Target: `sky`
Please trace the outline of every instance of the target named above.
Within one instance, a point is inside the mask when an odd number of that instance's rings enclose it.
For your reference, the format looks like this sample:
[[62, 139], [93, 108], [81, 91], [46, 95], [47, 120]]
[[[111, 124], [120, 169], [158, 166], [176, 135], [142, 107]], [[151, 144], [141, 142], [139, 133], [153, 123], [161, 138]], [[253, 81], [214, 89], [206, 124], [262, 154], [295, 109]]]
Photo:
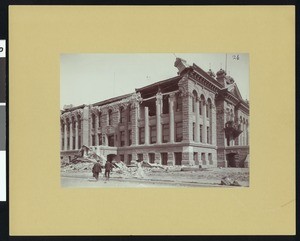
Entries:
[[194, 63], [207, 72], [210, 68], [216, 73], [220, 68], [224, 69], [227, 66], [227, 74], [233, 77], [237, 84], [243, 98], [249, 100], [249, 55], [244, 53], [227, 53], [227, 65], [226, 64], [226, 54], [211, 54], [205, 53], [201, 54], [177, 53], [150, 54], [146, 53], [144, 54], [61, 54], [60, 59], [60, 107], [62, 110], [64, 105], [72, 104], [76, 106], [83, 104], [91, 104], [121, 95], [134, 92], [135, 88], [139, 88], [162, 80], [177, 76], [177, 68], [173, 66], [177, 56], [186, 60], [190, 66]]

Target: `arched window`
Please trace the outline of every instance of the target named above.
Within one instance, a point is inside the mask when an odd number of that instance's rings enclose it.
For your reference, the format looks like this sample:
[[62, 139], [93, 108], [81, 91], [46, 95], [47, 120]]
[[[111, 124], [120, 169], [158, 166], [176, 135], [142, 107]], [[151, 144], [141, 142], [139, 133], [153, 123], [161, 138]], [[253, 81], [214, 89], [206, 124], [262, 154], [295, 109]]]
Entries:
[[212, 117], [211, 116], [212, 103], [210, 99], [208, 99], [207, 102], [206, 113], [206, 117], [208, 118]]
[[108, 111], [108, 121], [109, 125], [112, 125], [112, 111], [110, 108]]
[[199, 104], [199, 114], [202, 115], [203, 115], [203, 106], [205, 103], [205, 99], [203, 95], [201, 95], [200, 100], [201, 100]]

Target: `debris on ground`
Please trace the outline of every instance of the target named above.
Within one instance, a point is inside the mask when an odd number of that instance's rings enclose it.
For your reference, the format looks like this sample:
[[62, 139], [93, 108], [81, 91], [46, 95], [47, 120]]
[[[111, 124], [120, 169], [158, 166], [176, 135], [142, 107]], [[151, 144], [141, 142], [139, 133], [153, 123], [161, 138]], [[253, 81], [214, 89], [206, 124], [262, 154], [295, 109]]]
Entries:
[[234, 180], [228, 177], [225, 177], [221, 179], [221, 185], [234, 186], [241, 186], [237, 180]]
[[183, 166], [182, 168], [181, 166], [181, 171], [200, 171], [206, 169], [201, 167], [201, 166]]
[[[145, 165], [144, 166], [142, 162], [142, 168], [145, 175], [147, 179], [162, 180], [166, 181], [171, 180], [180, 182], [182, 181], [186, 182], [195, 181], [201, 183], [206, 183], [217, 184], [227, 186], [249, 186], [249, 168], [220, 168], [218, 167], [192, 168], [189, 170], [181, 171], [185, 168], [190, 166], [183, 166], [179, 165], [171, 166], [164, 166], [159, 164]], [[92, 169], [94, 162], [90, 161], [87, 159], [79, 159], [77, 163], [61, 163], [61, 172], [70, 175], [74, 172], [74, 176], [79, 175], [91, 175]], [[135, 178], [137, 175], [137, 169], [138, 169], [136, 165], [127, 165], [122, 162], [114, 162], [114, 167], [111, 173], [112, 177], [121, 178]]]

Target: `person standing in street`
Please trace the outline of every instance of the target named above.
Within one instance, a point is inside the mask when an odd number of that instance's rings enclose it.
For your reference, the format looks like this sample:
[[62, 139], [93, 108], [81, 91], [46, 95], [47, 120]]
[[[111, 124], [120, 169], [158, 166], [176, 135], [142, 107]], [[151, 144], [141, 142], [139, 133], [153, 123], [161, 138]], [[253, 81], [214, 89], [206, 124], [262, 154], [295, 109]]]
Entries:
[[93, 174], [93, 178], [94, 176], [97, 182], [99, 178], [99, 173], [103, 172], [102, 171], [101, 166], [99, 160], [97, 160], [97, 161], [94, 165], [92, 169]]
[[107, 160], [105, 164], [105, 176], [107, 181], [108, 181], [110, 177], [110, 173], [112, 169], [112, 163]]

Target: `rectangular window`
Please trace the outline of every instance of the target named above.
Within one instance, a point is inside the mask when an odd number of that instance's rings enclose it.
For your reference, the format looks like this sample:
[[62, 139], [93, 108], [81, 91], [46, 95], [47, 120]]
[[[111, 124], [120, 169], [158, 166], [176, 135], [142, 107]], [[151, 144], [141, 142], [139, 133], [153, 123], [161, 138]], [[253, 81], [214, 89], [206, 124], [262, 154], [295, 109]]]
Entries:
[[176, 111], [179, 112], [177, 111], [182, 111], [182, 98], [179, 94], [177, 97], [176, 106]]
[[92, 135], [92, 146], [95, 146], [95, 135]]
[[149, 162], [151, 163], [155, 163], [155, 153], [149, 153]]
[[208, 159], [211, 164], [212, 161], [212, 153], [208, 153]]
[[98, 134], [99, 147], [100, 146], [102, 145], [102, 134]]
[[125, 110], [122, 106], [120, 109], [120, 123], [125, 123]]
[[130, 146], [132, 143], [132, 131], [130, 130], [128, 130], [128, 145]]
[[205, 165], [206, 163], [205, 153], [201, 153], [201, 157], [202, 163], [203, 164]]
[[68, 136], [67, 141], [67, 148], [69, 151], [70, 147], [70, 138]]
[[211, 128], [207, 127], [207, 142], [209, 145], [210, 141], [210, 129]]
[[108, 138], [108, 146], [114, 146], [114, 135], [109, 135]]
[[193, 157], [193, 158], [195, 165], [198, 165], [199, 164], [198, 159], [198, 152], [194, 152]]
[[81, 127], [81, 122], [82, 121], [78, 120], [78, 128], [80, 131]]
[[140, 127], [139, 130], [139, 144], [144, 144], [145, 142], [145, 128], [144, 127]]
[[62, 150], [64, 150], [64, 138], [62, 138]]
[[120, 155], [120, 159], [123, 163], [124, 161], [124, 155]]
[[95, 115], [93, 113], [92, 118], [92, 127], [94, 130], [95, 126]]
[[195, 105], [196, 99], [195, 101], [195, 96], [193, 96], [192, 101], [192, 112], [195, 112]]
[[163, 108], [162, 113], [164, 114], [168, 114], [169, 112], [169, 96], [168, 95], [164, 95], [163, 98], [163, 106], [162, 110]]
[[195, 123], [193, 123], [193, 141], [195, 141]]
[[128, 106], [128, 120], [126, 121], [131, 122], [132, 115], [132, 111], [131, 106]]
[[168, 155], [168, 153], [161, 153], [161, 159], [162, 165], [167, 165]]
[[108, 113], [108, 121], [109, 125], [112, 125], [112, 110], [109, 110]]
[[120, 134], [120, 144], [121, 146], [125, 146], [125, 131], [121, 131]]
[[162, 142], [165, 143], [169, 142], [169, 134], [170, 136], [169, 124], [163, 124], [162, 127], [163, 128], [162, 131]]
[[150, 126], [150, 142], [151, 144], [156, 143], [156, 126]]
[[176, 142], [181, 142], [182, 140], [183, 135], [182, 134], [182, 122], [176, 122], [175, 127], [176, 125], [175, 129], [176, 127]]
[[139, 154], [138, 155], [138, 159], [139, 161], [143, 161], [143, 154], [141, 153]]
[[203, 130], [203, 125], [200, 125], [200, 142], [204, 141], [202, 140], [203, 132], [202, 134]]
[[182, 163], [182, 153], [180, 152], [175, 152], [175, 165], [181, 165]]
[[98, 127], [101, 127], [101, 113], [99, 113], [98, 118]]
[[202, 102], [200, 100], [199, 105], [199, 114], [202, 115]]
[[74, 151], [75, 147], [75, 137], [73, 137], [73, 141], [72, 145], [73, 144], [72, 148]]
[[128, 154], [128, 165], [130, 165], [132, 160], [132, 154]]

